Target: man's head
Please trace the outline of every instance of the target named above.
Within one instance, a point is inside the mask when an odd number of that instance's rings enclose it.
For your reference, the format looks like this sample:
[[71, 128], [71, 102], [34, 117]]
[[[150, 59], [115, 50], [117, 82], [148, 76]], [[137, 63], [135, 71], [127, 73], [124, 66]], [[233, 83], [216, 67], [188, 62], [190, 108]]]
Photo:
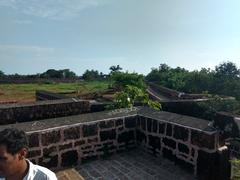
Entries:
[[25, 160], [25, 158], [27, 154], [28, 143], [26, 135], [23, 131], [13, 128], [9, 128], [0, 132], [0, 173], [4, 175], [5, 176], [10, 176], [18, 171], [21, 166]]

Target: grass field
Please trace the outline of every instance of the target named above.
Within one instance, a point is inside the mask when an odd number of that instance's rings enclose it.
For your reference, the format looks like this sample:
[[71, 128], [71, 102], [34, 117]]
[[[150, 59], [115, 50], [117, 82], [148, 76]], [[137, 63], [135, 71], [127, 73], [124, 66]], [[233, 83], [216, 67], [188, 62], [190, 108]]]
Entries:
[[84, 93], [95, 92], [104, 90], [108, 88], [109, 82], [105, 81], [90, 81], [92, 82], [87, 82], [67, 83], [53, 83], [47, 84], [43, 83], [37, 84], [39, 83], [31, 84], [0, 84], [0, 102], [7, 102], [11, 101], [22, 102], [31, 102], [35, 101], [35, 91], [38, 90], [44, 90], [54, 92], [67, 92], [78, 91], [78, 93]]

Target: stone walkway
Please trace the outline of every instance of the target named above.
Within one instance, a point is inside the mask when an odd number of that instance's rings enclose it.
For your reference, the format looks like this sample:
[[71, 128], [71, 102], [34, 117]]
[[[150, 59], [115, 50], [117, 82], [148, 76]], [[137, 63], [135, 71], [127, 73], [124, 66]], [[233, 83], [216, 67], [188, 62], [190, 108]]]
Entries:
[[108, 159], [98, 160], [83, 164], [75, 169], [83, 176], [85, 180], [196, 180], [196, 178], [191, 174], [183, 170], [177, 166], [172, 162], [164, 158], [156, 158], [151, 155], [139, 150], [131, 150], [133, 151], [117, 154], [109, 157]]

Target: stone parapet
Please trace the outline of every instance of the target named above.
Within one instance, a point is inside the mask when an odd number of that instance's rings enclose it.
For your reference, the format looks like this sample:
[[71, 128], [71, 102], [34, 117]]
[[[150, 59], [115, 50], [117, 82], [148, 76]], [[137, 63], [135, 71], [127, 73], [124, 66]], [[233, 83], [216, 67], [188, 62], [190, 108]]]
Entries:
[[[157, 111], [143, 107], [126, 109], [85, 114], [59, 118], [42, 120], [41, 122], [32, 122], [20, 123], [16, 125], [9, 125], [12, 127], [17, 127], [27, 132], [30, 147], [29, 158], [36, 163], [54, 169], [59, 169], [79, 164], [86, 161], [101, 157], [106, 157], [115, 153], [138, 147], [156, 156], [163, 156], [171, 160], [189, 170], [196, 175], [203, 171], [207, 171], [206, 177], [213, 177], [209, 175], [216, 170], [214, 163], [210, 163], [204, 170], [203, 164], [208, 157], [213, 162], [226, 161], [219, 153], [219, 143], [218, 132], [214, 129], [208, 126], [208, 121], [204, 120], [161, 111]], [[1, 126], [0, 130], [5, 128], [10, 126]]]
[[79, 100], [80, 99], [68, 98], [70, 99], [55, 100], [38, 102], [25, 104], [12, 104], [0, 105], [0, 125], [10, 124], [22, 122], [26, 122], [43, 119], [54, 118], [65, 116], [69, 116], [84, 113], [90, 112], [90, 105], [89, 101]]

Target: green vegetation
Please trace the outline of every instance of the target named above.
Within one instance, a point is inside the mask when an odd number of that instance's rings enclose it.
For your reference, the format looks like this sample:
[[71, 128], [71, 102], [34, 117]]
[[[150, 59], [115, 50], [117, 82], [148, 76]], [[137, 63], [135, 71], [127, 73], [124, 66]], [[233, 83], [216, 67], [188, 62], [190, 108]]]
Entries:
[[146, 87], [147, 87], [144, 81], [144, 76], [140, 74], [135, 73], [121, 72], [117, 71], [113, 73], [112, 72], [111, 79], [113, 82], [113, 88], [118, 89], [116, 90], [120, 91], [115, 94], [114, 103], [113, 105], [107, 107], [108, 109], [119, 108], [123, 108], [132, 107], [137, 103], [144, 105], [146, 105], [152, 108], [159, 110], [161, 109], [161, 107], [160, 103], [150, 100], [149, 97], [148, 93], [146, 91]]
[[4, 77], [5, 76], [4, 72], [0, 70], [0, 77]]
[[161, 109], [161, 107], [160, 103], [156, 102], [153, 101], [149, 99], [149, 95], [142, 89], [139, 88], [135, 86], [127, 85], [122, 91], [115, 94], [115, 106], [116, 108], [120, 108], [133, 107], [135, 103], [140, 103], [144, 105], [146, 105], [154, 109], [159, 110]]
[[123, 69], [118, 65], [116, 66], [112, 66], [108, 69], [110, 70], [110, 75], [116, 72], [119, 72]]
[[123, 89], [128, 85], [135, 86], [141, 89], [146, 90], [146, 86], [147, 87], [144, 80], [144, 76], [140, 74], [135, 73], [123, 72], [115, 72], [111, 75], [111, 79], [113, 83], [113, 86], [114, 88], [122, 90]]
[[239, 180], [240, 178], [240, 160], [233, 160], [231, 161], [232, 169], [232, 176], [233, 174], [232, 180]]
[[[178, 67], [176, 68], [172, 68], [165, 64], [161, 64], [158, 69], [154, 67], [151, 72], [146, 76], [146, 80], [154, 82], [160, 85], [180, 91], [191, 93], [202, 93], [207, 95], [212, 98], [210, 101], [199, 103], [200, 108], [203, 109], [203, 113], [201, 117], [203, 118], [212, 120], [214, 117], [217, 111], [225, 111], [238, 114], [240, 113], [240, 102], [239, 104], [240, 96], [240, 71], [234, 63], [230, 62], [225, 62], [215, 67], [215, 70], [206, 69], [204, 68], [199, 71], [189, 71], [183, 68]], [[236, 100], [224, 100], [217, 95], [221, 95], [232, 96], [236, 98]]]
[[104, 74], [100, 73], [96, 70], [86, 70], [83, 74], [82, 78], [85, 80], [89, 81], [92, 80], [101, 80], [103, 75]]
[[39, 75], [40, 78], [67, 78], [67, 79], [71, 78], [75, 78], [77, 77], [75, 73], [74, 72], [69, 70], [69, 69], [58, 70], [52, 69], [50, 69], [45, 72]]
[[10, 101], [27, 102], [34, 101], [35, 99], [35, 91], [38, 90], [43, 90], [55, 92], [69, 92], [76, 91], [80, 93], [86, 93], [100, 91], [107, 89], [109, 85], [109, 81], [92, 81], [90, 82], [86, 82], [66, 83], [42, 83], [36, 84], [38, 83], [32, 84], [0, 84], [0, 101]]
[[212, 94], [217, 94], [222, 95], [233, 96], [240, 100], [240, 71], [234, 63], [230, 62], [225, 62], [215, 67], [215, 70], [206, 69], [204, 68], [199, 71], [187, 71], [186, 69], [178, 67], [176, 68], [172, 68], [165, 64], [161, 64], [158, 68], [153, 68], [151, 72], [147, 75], [146, 80], [156, 82], [161, 85], [173, 89], [190, 93], [201, 93], [206, 91]]

